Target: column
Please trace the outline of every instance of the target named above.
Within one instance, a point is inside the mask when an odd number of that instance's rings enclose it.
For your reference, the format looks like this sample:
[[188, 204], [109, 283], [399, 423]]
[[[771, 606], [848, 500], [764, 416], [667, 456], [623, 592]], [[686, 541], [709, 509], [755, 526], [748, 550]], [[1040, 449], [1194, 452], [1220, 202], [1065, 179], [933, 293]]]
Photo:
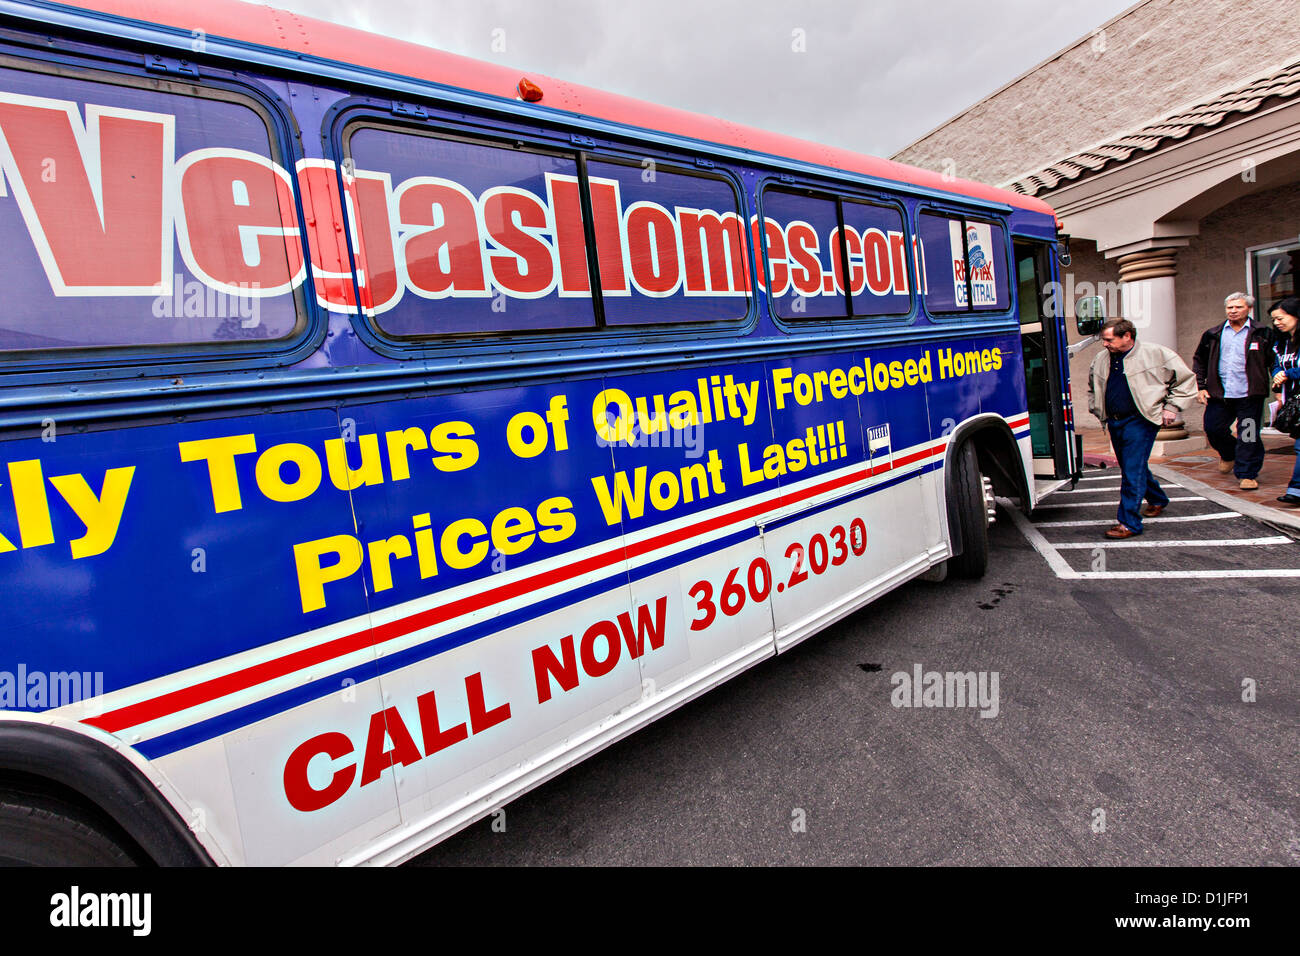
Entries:
[[[1121, 256], [1117, 259], [1121, 284], [1121, 314], [1135, 325], [1139, 339], [1161, 345], [1177, 351], [1177, 333], [1175, 299], [1175, 282], [1177, 249], [1165, 247], [1140, 251]], [[1161, 428], [1156, 441], [1184, 439], [1189, 437], [1181, 416], [1168, 428]]]

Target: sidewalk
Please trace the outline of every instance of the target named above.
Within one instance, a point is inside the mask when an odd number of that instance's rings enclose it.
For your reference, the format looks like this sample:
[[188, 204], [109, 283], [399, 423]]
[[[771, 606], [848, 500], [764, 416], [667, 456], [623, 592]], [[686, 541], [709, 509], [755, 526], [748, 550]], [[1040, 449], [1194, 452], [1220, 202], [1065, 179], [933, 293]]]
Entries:
[[[1167, 457], [1151, 457], [1150, 463], [1158, 478], [1172, 479], [1222, 505], [1254, 518], [1300, 530], [1300, 506], [1288, 506], [1274, 500], [1287, 489], [1295, 461], [1294, 440], [1284, 435], [1266, 434], [1262, 436], [1266, 449], [1265, 461], [1258, 478], [1259, 490], [1243, 491], [1232, 473], [1222, 474], [1218, 471], [1219, 456], [1209, 445], [1200, 450]], [[1078, 430], [1083, 439], [1085, 472], [1096, 466], [1116, 467], [1116, 460], [1107, 436], [1099, 427]]]

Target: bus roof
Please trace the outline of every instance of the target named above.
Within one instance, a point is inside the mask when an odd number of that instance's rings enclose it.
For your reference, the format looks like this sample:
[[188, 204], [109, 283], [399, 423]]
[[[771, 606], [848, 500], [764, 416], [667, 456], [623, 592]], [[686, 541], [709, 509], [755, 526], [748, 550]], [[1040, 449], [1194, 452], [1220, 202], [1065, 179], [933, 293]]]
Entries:
[[[200, 5], [187, 0], [87, 0], [69, 7], [177, 29], [262, 46], [513, 100], [522, 74], [519, 70], [482, 61], [240, 0], [206, 0]], [[948, 178], [928, 170], [744, 126], [704, 115], [654, 104], [532, 73], [526, 75], [544, 91], [543, 105], [620, 124], [665, 132], [691, 139], [786, 158], [960, 196], [971, 197], [1053, 216], [1052, 208], [1037, 198], [975, 182]]]

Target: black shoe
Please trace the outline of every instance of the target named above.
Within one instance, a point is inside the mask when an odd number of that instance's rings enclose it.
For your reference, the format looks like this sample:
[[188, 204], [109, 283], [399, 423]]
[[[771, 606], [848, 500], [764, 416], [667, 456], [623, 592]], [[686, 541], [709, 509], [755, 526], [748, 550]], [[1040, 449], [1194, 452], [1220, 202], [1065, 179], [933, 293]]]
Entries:
[[1276, 499], [1279, 502], [1292, 505], [1300, 505], [1300, 496], [1299, 496], [1288, 493], [1280, 496]]

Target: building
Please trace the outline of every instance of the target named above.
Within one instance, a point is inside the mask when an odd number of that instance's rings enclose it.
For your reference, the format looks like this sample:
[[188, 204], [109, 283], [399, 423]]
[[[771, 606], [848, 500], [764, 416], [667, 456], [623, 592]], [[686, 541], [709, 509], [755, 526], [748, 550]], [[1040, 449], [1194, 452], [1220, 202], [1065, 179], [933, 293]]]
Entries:
[[[1239, 289], [1257, 296], [1256, 321], [1266, 322], [1269, 304], [1296, 291], [1300, 265], [1300, 10], [1295, 3], [1254, 0], [1143, 0], [900, 151], [893, 159], [1009, 188], [1044, 199], [1055, 208], [1071, 241], [1072, 263], [1061, 268], [1068, 317], [1078, 297], [1100, 293], [1107, 301], [1107, 315], [1128, 317], [1139, 326], [1139, 336], [1173, 347], [1189, 362], [1203, 329], [1223, 320], [1222, 297]], [[1074, 357], [1071, 370], [1076, 408], [1086, 409], [1086, 373], [1096, 346]], [[1188, 428], [1200, 429], [1200, 406], [1187, 413]]]

